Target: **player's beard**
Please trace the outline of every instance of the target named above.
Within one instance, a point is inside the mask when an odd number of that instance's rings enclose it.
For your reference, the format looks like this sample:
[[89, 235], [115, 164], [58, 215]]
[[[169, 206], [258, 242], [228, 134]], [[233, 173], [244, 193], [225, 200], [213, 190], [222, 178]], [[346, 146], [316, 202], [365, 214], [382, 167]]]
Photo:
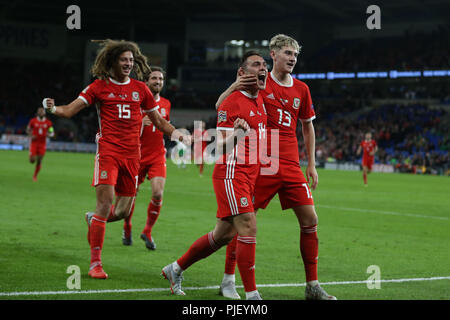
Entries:
[[152, 91], [153, 96], [157, 95], [161, 93], [162, 89], [163, 88], [159, 87], [155, 89], [156, 88], [152, 86], [150, 89], [151, 93]]

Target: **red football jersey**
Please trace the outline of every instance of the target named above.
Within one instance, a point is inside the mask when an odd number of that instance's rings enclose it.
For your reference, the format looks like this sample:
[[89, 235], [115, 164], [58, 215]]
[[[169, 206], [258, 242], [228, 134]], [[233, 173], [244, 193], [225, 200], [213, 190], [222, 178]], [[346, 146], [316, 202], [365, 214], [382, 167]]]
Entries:
[[363, 157], [366, 158], [372, 158], [375, 156], [369, 154], [374, 151], [374, 150], [377, 145], [375, 141], [373, 139], [369, 141], [363, 140], [360, 144], [360, 145], [363, 150]]
[[36, 143], [46, 143], [46, 139], [48, 130], [52, 127], [52, 122], [45, 117], [41, 120], [37, 117], [30, 119], [28, 126], [31, 130], [32, 136], [33, 136], [37, 137], [31, 142]]
[[234, 121], [238, 118], [244, 119], [248, 124], [252, 130], [243, 138], [238, 143], [232, 151], [218, 159], [213, 172], [213, 178], [220, 179], [232, 179], [240, 175], [258, 174], [260, 147], [264, 146], [266, 142], [266, 133], [267, 115], [265, 110], [261, 91], [256, 98], [244, 91], [235, 91], [223, 101], [218, 110], [217, 130], [234, 130]]
[[140, 158], [140, 136], [142, 124], [142, 111], [152, 111], [158, 108], [152, 94], [145, 83], [131, 78], [126, 83], [120, 83], [110, 78], [106, 80], [97, 79], [83, 90], [79, 96], [87, 105], [96, 104], [99, 121], [99, 131], [97, 134], [98, 154], [115, 156], [123, 158]]
[[[144, 126], [140, 139], [141, 147], [141, 164], [148, 164], [153, 163], [160, 162], [165, 160], [165, 156], [166, 150], [164, 146], [164, 142], [163, 133], [156, 128], [153, 123], [147, 126]], [[163, 118], [170, 122], [170, 115], [171, 105], [170, 101], [162, 97], [159, 97], [159, 100], [155, 100], [159, 106], [158, 110]]]
[[309, 89], [307, 85], [303, 82], [292, 78], [289, 74], [291, 81], [289, 85], [281, 84], [273, 75], [270, 71], [266, 84], [266, 89], [261, 93], [263, 97], [268, 117], [267, 121], [268, 133], [267, 144], [269, 149], [268, 154], [276, 157], [276, 153], [270, 151], [271, 143], [271, 129], [279, 129], [279, 158], [299, 163], [298, 145], [296, 129], [298, 120], [311, 120], [315, 119], [315, 114]]

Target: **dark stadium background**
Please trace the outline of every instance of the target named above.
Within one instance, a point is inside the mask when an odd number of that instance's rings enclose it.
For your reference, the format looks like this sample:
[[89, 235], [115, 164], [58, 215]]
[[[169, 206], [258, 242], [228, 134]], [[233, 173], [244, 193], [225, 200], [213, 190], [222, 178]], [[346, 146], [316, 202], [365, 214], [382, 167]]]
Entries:
[[[237, 60], [244, 50], [255, 48], [261, 50], [270, 63], [266, 41], [279, 32], [295, 37], [303, 47], [294, 73], [360, 72], [446, 70], [441, 76], [416, 76], [392, 78], [340, 79], [304, 79], [310, 88], [316, 112], [317, 161], [320, 166], [359, 165], [359, 159], [355, 153], [365, 131], [372, 131], [380, 147], [376, 160], [380, 170], [449, 175], [449, 113], [450, 107], [449, 2], [436, 0], [383, 1], [375, 2], [353, 0], [339, 1], [285, 1], [257, 0], [203, 1], [197, 0], [175, 1], [8, 1], [0, 0], [0, 65], [3, 72], [0, 82], [0, 130], [3, 146], [26, 143], [8, 135], [24, 134], [25, 127], [44, 97], [52, 96], [59, 105], [72, 101], [91, 79], [87, 75], [87, 64], [93, 51], [87, 50], [90, 39], [125, 39], [147, 44], [156, 51], [150, 53], [150, 62], [163, 65], [167, 71], [166, 87], [163, 95], [172, 101], [172, 121], [177, 125], [192, 129], [193, 120], [205, 119], [208, 128], [215, 125], [214, 104], [219, 94], [234, 80]], [[89, 108], [70, 120], [53, 118], [56, 134], [49, 148], [65, 150], [71, 147], [53, 142], [93, 143], [97, 126], [96, 108]], [[370, 30], [366, 27], [367, 7], [375, 3], [381, 8], [381, 30]], [[66, 8], [74, 3], [81, 8], [81, 30], [68, 30]], [[301, 157], [305, 156], [300, 138]]]

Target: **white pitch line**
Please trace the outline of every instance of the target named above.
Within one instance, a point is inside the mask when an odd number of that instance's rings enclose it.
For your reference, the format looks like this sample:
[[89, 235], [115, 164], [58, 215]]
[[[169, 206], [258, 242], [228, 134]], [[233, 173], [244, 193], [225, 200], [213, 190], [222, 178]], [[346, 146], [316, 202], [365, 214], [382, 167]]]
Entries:
[[443, 220], [449, 220], [449, 217], [437, 216], [420, 215], [418, 214], [404, 213], [388, 211], [377, 210], [365, 209], [355, 208], [339, 207], [320, 204], [315, 205], [318, 207], [320, 207], [334, 209], [351, 211], [364, 212], [382, 214], [388, 215], [405, 216], [421, 218], [425, 218]]
[[[155, 292], [164, 292], [169, 291], [169, 288], [148, 288], [146, 289], [118, 289], [96, 290], [84, 290], [62, 291], [39, 291], [17, 292], [0, 292], [0, 296], [26, 296], [37, 295], [39, 296], [52, 295], [87, 294], [123, 293]], [[380, 280], [380, 283], [396, 283], [420, 281], [450, 280], [450, 276], [444, 276], [444, 277], [416, 278]], [[258, 284], [257, 287], [271, 287], [269, 288], [278, 287], [302, 287], [306, 286], [306, 283], [287, 283], [285, 284]], [[321, 282], [321, 285], [338, 285], [361, 284], [367, 284], [369, 280], [362, 280], [358, 281], [325, 282]], [[217, 285], [215, 286], [193, 287], [183, 287], [183, 290], [203, 290], [218, 289], [221, 287]], [[244, 288], [240, 284], [237, 288]]]

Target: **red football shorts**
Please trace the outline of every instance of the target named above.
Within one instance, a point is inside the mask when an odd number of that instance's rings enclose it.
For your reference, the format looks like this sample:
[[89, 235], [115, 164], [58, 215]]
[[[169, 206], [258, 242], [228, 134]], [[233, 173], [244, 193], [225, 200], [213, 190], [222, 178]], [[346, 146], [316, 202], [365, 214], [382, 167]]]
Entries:
[[46, 152], [46, 143], [35, 142], [31, 142], [30, 144], [29, 153], [29, 157], [38, 155], [40, 156], [44, 156]]
[[151, 164], [142, 164], [140, 165], [138, 181], [138, 185], [139, 185], [144, 182], [144, 181], [147, 176], [149, 180], [150, 180], [155, 177], [161, 177], [166, 178], [166, 165], [165, 160], [164, 162], [160, 162]]
[[253, 189], [253, 184], [247, 179], [242, 178], [236, 179], [219, 179], [213, 178], [213, 185], [216, 197], [218, 208], [216, 218], [223, 218], [249, 212], [254, 212], [252, 201]]
[[282, 210], [284, 210], [298, 206], [305, 205], [314, 205], [313, 197], [306, 179], [299, 165], [293, 162], [281, 160], [280, 158], [278, 171], [276, 173], [269, 175], [259, 175], [256, 183], [254, 195], [255, 196], [254, 207], [255, 209], [266, 208], [273, 197], [278, 193]]
[[362, 162], [362, 166], [366, 166], [369, 170], [372, 170], [373, 162], [374, 164], [374, 157], [363, 157]]
[[109, 185], [114, 185], [115, 189], [116, 195], [131, 197], [136, 195], [137, 183], [138, 183], [139, 159], [126, 159], [110, 156], [101, 156], [97, 154], [95, 160], [94, 175], [92, 185], [95, 186], [104, 184]]

